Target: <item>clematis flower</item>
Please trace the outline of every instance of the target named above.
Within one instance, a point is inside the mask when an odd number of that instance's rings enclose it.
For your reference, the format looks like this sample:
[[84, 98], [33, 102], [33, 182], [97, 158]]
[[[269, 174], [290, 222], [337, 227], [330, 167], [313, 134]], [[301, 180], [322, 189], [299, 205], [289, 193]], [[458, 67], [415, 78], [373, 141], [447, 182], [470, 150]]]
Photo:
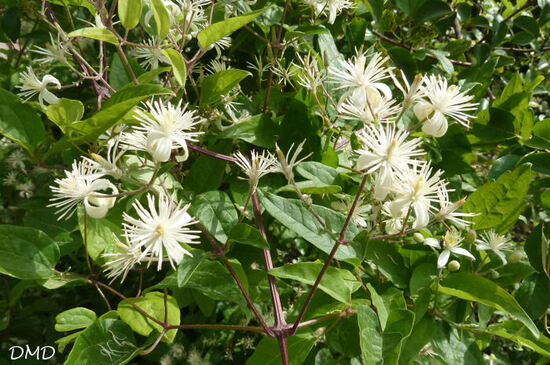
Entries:
[[392, 97], [391, 89], [386, 84], [380, 81], [390, 77], [390, 70], [385, 65], [389, 58], [387, 57], [383, 58], [379, 53], [375, 53], [367, 65], [366, 53], [357, 50], [356, 55], [349, 60], [343, 61], [339, 61], [339, 67], [333, 66], [329, 67], [329, 74], [331, 82], [339, 85], [334, 89], [349, 89], [341, 98], [339, 104], [346, 100], [348, 96], [353, 94], [356, 98], [360, 98], [367, 101], [373, 109], [382, 102], [383, 98], [389, 101]]
[[448, 128], [447, 117], [450, 117], [468, 129], [470, 115], [465, 112], [476, 110], [477, 103], [469, 103], [474, 97], [463, 92], [455, 85], [448, 85], [448, 81], [440, 76], [431, 75], [428, 77], [424, 77], [424, 84], [421, 88], [421, 90], [428, 100], [423, 99], [418, 102], [413, 109], [415, 114], [419, 121], [423, 121], [422, 131], [427, 134], [436, 137], [440, 137], [444, 135]]
[[48, 85], [53, 84], [58, 89], [62, 88], [59, 80], [53, 76], [48, 74], [44, 76], [40, 81], [30, 66], [29, 65], [26, 72], [21, 72], [21, 81], [22, 85], [18, 85], [15, 87], [21, 90], [18, 95], [22, 97], [27, 101], [36, 94], [38, 94], [39, 102], [42, 108], [45, 108], [44, 101], [49, 104], [54, 104], [58, 103], [58, 98], [51, 92], [47, 89]]
[[476, 239], [475, 242], [477, 243], [476, 248], [479, 251], [493, 251], [501, 260], [504, 266], [507, 262], [506, 257], [502, 251], [514, 248], [514, 243], [507, 238], [503, 235], [498, 234], [493, 230], [491, 230], [482, 234], [480, 239]]
[[183, 156], [179, 159], [184, 162], [188, 157], [187, 141], [196, 141], [201, 132], [192, 131], [194, 127], [203, 121], [195, 111], [187, 110], [187, 104], [182, 106], [182, 100], [175, 106], [169, 102], [166, 106], [160, 100], [145, 103], [150, 112], [148, 113], [143, 109], [139, 109], [136, 113], [136, 119], [140, 121], [141, 125], [134, 128], [134, 132], [130, 133], [122, 133], [120, 137], [121, 142], [130, 149], [148, 151], [156, 162], [167, 162], [173, 149], [183, 148]]
[[274, 167], [277, 161], [275, 157], [269, 152], [264, 150], [261, 155], [254, 150], [252, 150], [250, 159], [238, 152], [233, 155], [236, 159], [235, 163], [239, 166], [248, 177], [250, 187], [254, 191], [257, 186], [259, 179], [267, 174], [275, 171]]
[[437, 192], [441, 189], [445, 189], [446, 183], [439, 179], [443, 171], [439, 170], [432, 174], [432, 169], [429, 163], [418, 164], [404, 172], [398, 171], [399, 176], [393, 190], [396, 194], [395, 204], [400, 204], [405, 209], [411, 206], [414, 211], [416, 219], [413, 226], [415, 228], [424, 228], [429, 222], [429, 213], [435, 209], [434, 205], [438, 200]]
[[465, 256], [475, 261], [475, 258], [470, 252], [465, 249], [460, 247], [460, 243], [462, 242], [463, 238], [457, 230], [452, 229], [447, 231], [440, 244], [439, 240], [432, 238], [428, 238], [424, 240], [424, 244], [439, 249], [443, 249], [440, 254], [437, 261], [437, 267], [440, 268], [444, 267], [447, 263], [450, 257], [450, 254], [460, 255]]
[[197, 243], [199, 231], [188, 229], [197, 222], [187, 211], [190, 204], [184, 206], [174, 203], [168, 196], [161, 194], [156, 202], [154, 195], [148, 194], [147, 199], [148, 205], [147, 210], [138, 200], [132, 205], [139, 218], [133, 217], [126, 213], [123, 214], [123, 227], [124, 235], [132, 248], [142, 250], [138, 260], [149, 259], [149, 266], [152, 261], [157, 261], [157, 270], [161, 271], [164, 254], [173, 268], [183, 260], [184, 255], [192, 256], [190, 252], [183, 248], [180, 243], [193, 244]]
[[460, 227], [469, 226], [472, 222], [468, 221], [462, 218], [468, 217], [472, 217], [478, 215], [475, 213], [468, 213], [458, 212], [457, 210], [465, 203], [465, 199], [461, 199], [456, 202], [450, 202], [447, 190], [448, 189], [442, 188], [437, 191], [440, 209], [435, 216], [435, 220], [447, 220], [451, 222]]
[[[114, 206], [116, 198], [108, 195], [114, 195], [118, 194], [118, 189], [109, 180], [102, 178], [103, 174], [99, 172], [85, 160], [78, 162], [74, 161], [72, 167], [72, 171], [66, 171], [66, 177], [61, 179], [55, 179], [56, 186], [50, 186], [50, 187], [55, 196], [49, 200], [53, 202], [47, 206], [60, 208], [56, 214], [61, 214], [58, 220], [70, 218], [74, 213], [75, 208], [79, 203], [83, 203], [87, 214], [93, 218], [97, 219], [102, 218], [107, 214], [108, 210]], [[105, 194], [100, 191], [110, 190], [110, 194]]]
[[315, 11], [317, 15], [323, 14], [326, 15], [328, 11], [329, 24], [333, 24], [335, 20], [337, 15], [341, 13], [343, 10], [352, 8], [354, 5], [354, 3], [348, 0], [310, 0], [306, 2], [311, 5]]
[[136, 264], [140, 263], [140, 257], [142, 252], [139, 246], [130, 246], [122, 243], [117, 240], [116, 245], [120, 250], [119, 252], [109, 253], [104, 253], [100, 256], [107, 259], [106, 263], [103, 266], [107, 273], [106, 277], [113, 281], [122, 274], [121, 283], [123, 283], [129, 272]]
[[375, 199], [379, 200], [383, 200], [391, 190], [396, 181], [396, 173], [399, 171], [404, 171], [408, 170], [408, 166], [418, 164], [413, 158], [425, 154], [419, 147], [422, 141], [416, 137], [407, 141], [408, 133], [405, 131], [396, 129], [394, 125], [383, 126], [381, 125], [375, 126], [367, 125], [363, 132], [358, 133], [357, 136], [364, 148], [356, 151], [359, 155], [357, 162], [357, 169], [364, 170], [369, 174], [378, 171], [375, 181], [374, 194]]
[[294, 180], [293, 168], [306, 159], [314, 153], [310, 153], [298, 160], [298, 155], [302, 152], [306, 139], [297, 146], [291, 158], [290, 156], [294, 143], [290, 147], [288, 151], [286, 157], [282, 151], [276, 143], [276, 149], [278, 160], [274, 164], [274, 171], [282, 173], [287, 179], [289, 183]]

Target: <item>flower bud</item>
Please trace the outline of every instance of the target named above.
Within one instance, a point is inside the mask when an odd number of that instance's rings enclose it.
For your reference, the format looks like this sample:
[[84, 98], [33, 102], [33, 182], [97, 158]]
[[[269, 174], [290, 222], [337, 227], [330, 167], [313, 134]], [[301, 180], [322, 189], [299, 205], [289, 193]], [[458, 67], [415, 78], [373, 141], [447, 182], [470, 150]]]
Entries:
[[491, 277], [494, 279], [498, 279], [500, 277], [500, 273], [496, 272], [498, 271], [492, 270], [491, 271]]
[[524, 256], [522, 251], [515, 251], [509, 256], [508, 261], [510, 263], [515, 263], [520, 262], [523, 258]]
[[453, 260], [449, 262], [448, 267], [451, 272], [455, 272], [459, 270], [460, 270], [461, 265], [460, 264], [457, 260]]
[[425, 238], [424, 237], [420, 232], [416, 232], [415, 234], [414, 232], [413, 238], [417, 243], [421, 243], [423, 242]]
[[475, 241], [477, 237], [476, 231], [472, 229], [473, 230], [469, 230], [465, 237], [468, 244], [473, 244]]

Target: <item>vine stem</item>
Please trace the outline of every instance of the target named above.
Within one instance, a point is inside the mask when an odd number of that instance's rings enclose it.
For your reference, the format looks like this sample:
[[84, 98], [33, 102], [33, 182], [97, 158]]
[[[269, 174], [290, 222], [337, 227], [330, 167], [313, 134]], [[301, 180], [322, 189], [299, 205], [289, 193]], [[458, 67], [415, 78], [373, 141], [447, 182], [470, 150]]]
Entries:
[[[269, 272], [273, 267], [271, 255], [269, 249], [264, 249], [263, 252], [266, 269], [268, 272], [268, 279], [274, 310], [274, 324], [273, 329], [275, 330], [277, 339], [279, 343], [282, 362], [283, 365], [288, 365], [289, 363], [287, 344], [286, 338], [288, 334], [283, 330], [286, 328], [286, 324], [279, 295], [275, 278], [269, 274]], [[263, 238], [267, 241], [267, 237], [266, 235], [256, 190], [254, 190], [252, 194], [253, 209], [254, 211], [257, 226]]]
[[275, 65], [276, 60], [278, 51], [281, 47], [280, 42], [281, 40], [283, 27], [290, 2], [290, 0], [286, 0], [284, 8], [276, 41], [275, 43], [271, 43], [271, 46], [274, 48], [273, 53], [272, 67], [270, 70], [264, 103], [262, 110], [262, 114], [266, 112], [273, 80], [273, 68]]
[[219, 159], [231, 162], [236, 162], [237, 160], [233, 157], [225, 155], [215, 152], [211, 151], [187, 142], [187, 145], [189, 148], [206, 155]]
[[256, 317], [260, 324], [264, 332], [270, 337], [274, 337], [273, 332], [265, 322], [262, 316], [258, 311], [245, 289], [233, 268], [225, 255], [224, 248], [218, 245], [215, 240], [206, 229], [202, 224], [198, 223], [196, 225], [207, 238], [211, 243], [215, 251], [215, 255], [220, 257], [234, 279], [247, 303]]
[[308, 306], [327, 269], [331, 262], [338, 249], [341, 244], [347, 244], [345, 238], [345, 234], [349, 225], [351, 218], [359, 200], [365, 184], [368, 175], [365, 174], [362, 180], [358, 191], [355, 197], [354, 201], [342, 228], [338, 239], [335, 243], [329, 255], [325, 261], [323, 266], [306, 299], [294, 324], [291, 329], [291, 334], [294, 334], [298, 328]]

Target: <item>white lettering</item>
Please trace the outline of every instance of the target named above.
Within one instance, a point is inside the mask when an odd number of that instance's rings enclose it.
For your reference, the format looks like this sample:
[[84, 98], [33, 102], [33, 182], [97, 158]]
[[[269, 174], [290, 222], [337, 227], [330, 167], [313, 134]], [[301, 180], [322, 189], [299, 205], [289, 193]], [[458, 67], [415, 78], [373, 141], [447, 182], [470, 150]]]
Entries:
[[[24, 353], [24, 351], [23, 347], [19, 346], [13, 346], [9, 348], [10, 354], [10, 360], [16, 360], [22, 357]], [[19, 356], [15, 357], [14, 358], [14, 353], [16, 349], [20, 350], [20, 352]]]

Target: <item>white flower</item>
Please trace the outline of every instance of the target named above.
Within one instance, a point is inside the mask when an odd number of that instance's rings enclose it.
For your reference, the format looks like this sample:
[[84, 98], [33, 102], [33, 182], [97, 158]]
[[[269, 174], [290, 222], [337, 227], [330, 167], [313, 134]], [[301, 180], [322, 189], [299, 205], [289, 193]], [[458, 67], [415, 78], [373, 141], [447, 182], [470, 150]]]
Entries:
[[[262, 59], [262, 58], [255, 55], [254, 58], [254, 63], [249, 61], [246, 62], [247, 67], [254, 71], [258, 74], [258, 79], [263, 80], [262, 78], [264, 73], [270, 70], [271, 66], [271, 63], [266, 63], [265, 65]], [[274, 73], [276, 73], [274, 69]]]
[[348, 0], [308, 0], [307, 3], [311, 5], [314, 9], [317, 15], [329, 13], [329, 23], [333, 24], [335, 20], [337, 15], [341, 13], [345, 9], [349, 9], [353, 7], [354, 3]]
[[140, 121], [141, 125], [134, 128], [134, 133], [122, 133], [120, 138], [122, 143], [126, 145], [131, 149], [148, 151], [156, 162], [164, 162], [169, 160], [172, 150], [182, 148], [183, 154], [181, 161], [187, 160], [188, 156], [187, 141], [196, 141], [196, 139], [202, 132], [191, 131], [195, 126], [203, 121], [195, 111], [187, 110], [187, 104], [182, 106], [182, 100], [175, 106], [169, 102], [166, 106], [159, 100], [153, 102], [151, 101], [146, 103], [149, 113], [142, 109], [138, 109], [136, 113], [136, 119]]
[[118, 149], [120, 140], [117, 137], [115, 143], [109, 143], [107, 153], [107, 159], [95, 153], [91, 153], [92, 160], [86, 157], [83, 158], [92, 166], [103, 174], [112, 176], [117, 179], [120, 179], [124, 171], [118, 168], [117, 163], [126, 151], [126, 146], [123, 146], [123, 148]]
[[500, 251], [514, 248], [514, 243], [503, 235], [498, 234], [493, 230], [491, 230], [482, 234], [481, 233], [481, 238], [475, 240], [476, 244], [477, 242], [476, 249], [480, 251], [485, 251], [490, 250], [494, 252], [501, 260], [504, 265], [507, 264], [506, 256]]
[[140, 65], [145, 68], [151, 70], [157, 69], [159, 67], [159, 63], [170, 63], [166, 56], [162, 52], [160, 45], [157, 41], [155, 37], [154, 37], [147, 40], [144, 45], [146, 47], [135, 47], [135, 55], [138, 60], [141, 59]]
[[19, 172], [11, 170], [13, 171], [9, 171], [5, 177], [4, 176], [3, 183], [5, 185], [11, 186], [15, 186], [19, 183], [18, 180], [18, 173]]
[[128, 273], [134, 266], [136, 264], [140, 262], [141, 250], [139, 246], [129, 246], [122, 243], [117, 240], [116, 244], [121, 250], [121, 252], [107, 253], [100, 255], [108, 260], [104, 265], [105, 270], [108, 272], [106, 276], [107, 278], [112, 279], [111, 282], [121, 275], [122, 275], [121, 283], [124, 281]]
[[225, 36], [220, 39], [208, 47], [210, 49], [215, 49], [217, 54], [216, 58], [220, 58], [222, 55], [222, 51], [230, 47], [232, 42], [231, 38], [229, 36]]
[[407, 213], [402, 205], [403, 204], [396, 203], [392, 201], [390, 202], [385, 202], [382, 207], [382, 214], [388, 217], [388, 219], [384, 220], [385, 226], [385, 230], [387, 234], [396, 234], [400, 232], [403, 228], [403, 219]]
[[26, 153], [19, 149], [15, 149], [5, 160], [11, 168], [16, 169], [25, 170], [25, 161], [28, 160], [28, 155], [27, 157]]
[[393, 73], [390, 74], [394, 83], [399, 90], [403, 93], [403, 106], [405, 109], [409, 107], [415, 103], [415, 101], [423, 96], [423, 92], [421, 88], [423, 84], [424, 79], [421, 74], [417, 74], [414, 79], [412, 84], [409, 85], [408, 81], [406, 76], [402, 70], [400, 70], [405, 87], [401, 85]]
[[58, 33], [57, 39], [57, 43], [53, 38], [52, 34], [50, 32], [50, 44], [46, 44], [45, 48], [37, 46], [31, 51], [42, 56], [42, 57], [35, 60], [39, 62], [47, 64], [52, 63], [58, 61], [63, 63], [67, 63], [66, 55], [68, 51], [68, 44], [67, 44], [60, 40], [60, 36]]
[[317, 58], [309, 53], [303, 57], [298, 54], [297, 57], [300, 62], [300, 65], [294, 64], [297, 69], [301, 71], [301, 74], [298, 75], [298, 84], [311, 91], [316, 92], [319, 86], [321, 86], [326, 76], [322, 73], [319, 67]]
[[456, 212], [465, 202], [464, 198], [454, 203], [449, 200], [447, 189], [441, 187], [437, 193], [440, 207], [439, 212], [435, 215], [435, 219], [440, 221], [443, 220], [448, 220], [460, 227], [464, 227], [469, 225], [473, 223], [462, 218], [464, 217], [472, 217], [478, 215], [475, 213], [468, 213]]
[[293, 168], [300, 163], [312, 155], [314, 153], [310, 153], [297, 161], [299, 155], [302, 151], [306, 140], [303, 140], [296, 148], [291, 158], [290, 156], [294, 143], [290, 147], [287, 152], [286, 158], [282, 151], [276, 143], [276, 151], [278, 159], [274, 164], [274, 171], [282, 173], [287, 179], [289, 183], [294, 180]]
[[179, 243], [193, 244], [198, 243], [198, 231], [192, 230], [188, 227], [197, 223], [187, 212], [190, 204], [182, 206], [171, 201], [168, 196], [161, 194], [158, 199], [158, 209], [153, 195], [149, 194], [147, 198], [148, 202], [148, 210], [137, 200], [133, 205], [138, 215], [138, 219], [132, 217], [126, 213], [123, 214], [124, 221], [123, 225], [124, 235], [133, 248], [142, 250], [139, 260], [147, 257], [151, 260], [158, 259], [157, 270], [161, 270], [164, 254], [168, 257], [171, 266], [175, 269], [175, 264], [179, 264], [183, 259], [184, 255], [192, 255]]
[[437, 202], [438, 198], [437, 194], [438, 190], [444, 188], [446, 183], [439, 179], [443, 171], [438, 170], [432, 176], [432, 169], [429, 162], [427, 163], [419, 164], [410, 169], [405, 172], [398, 171], [398, 177], [397, 182], [393, 188], [397, 196], [395, 200], [396, 204], [401, 204], [404, 210], [413, 207], [416, 219], [413, 226], [415, 228], [421, 228], [426, 226], [429, 222], [429, 213], [436, 208], [432, 205]]
[[290, 63], [286, 68], [277, 60], [277, 61], [272, 69], [273, 73], [279, 77], [278, 84], [285, 86], [288, 84], [292, 85], [292, 78], [297, 74], [298, 70], [294, 64]]
[[450, 117], [468, 129], [470, 115], [465, 112], [476, 110], [477, 104], [468, 102], [474, 97], [463, 92], [455, 85], [449, 85], [446, 79], [439, 76], [430, 75], [429, 77], [424, 77], [424, 85], [420, 88], [429, 101], [422, 99], [414, 106], [414, 112], [418, 120], [423, 122], [422, 132], [435, 137], [441, 137], [446, 133], [448, 126], [446, 117]]
[[344, 119], [359, 120], [365, 124], [375, 121], [382, 122], [390, 122], [390, 118], [398, 112], [400, 108], [393, 100], [382, 97], [377, 104], [373, 105], [367, 101], [363, 92], [355, 92], [348, 96], [340, 106], [338, 111]]
[[340, 105], [351, 93], [359, 93], [358, 97], [370, 103], [373, 109], [382, 101], [382, 97], [388, 99], [392, 99], [392, 93], [390, 87], [380, 81], [390, 77], [390, 69], [384, 66], [388, 59], [388, 57], [383, 58], [379, 53], [375, 53], [367, 65], [367, 60], [366, 53], [361, 53], [358, 49], [356, 55], [349, 60], [343, 61], [339, 60], [339, 67], [331, 66], [329, 69], [330, 80], [334, 83], [340, 85], [335, 89], [351, 89], [344, 94], [340, 100]]
[[101, 218], [105, 216], [109, 208], [114, 205], [116, 197], [104, 197], [105, 194], [99, 193], [99, 191], [111, 189], [111, 195], [118, 194], [118, 189], [109, 180], [100, 178], [102, 175], [85, 160], [78, 162], [74, 161], [72, 167], [72, 171], [66, 171], [66, 177], [61, 179], [55, 179], [54, 182], [59, 186], [50, 186], [50, 187], [55, 196], [49, 200], [53, 202], [47, 206], [52, 206], [60, 209], [56, 213], [61, 214], [58, 220], [71, 217], [77, 204], [84, 203], [87, 214], [94, 218]]
[[211, 65], [206, 66], [206, 70], [210, 73], [214, 74], [215, 73], [226, 70], [231, 69], [231, 67], [227, 65], [227, 63], [222, 59], [213, 59], [210, 64]]
[[[351, 221], [355, 224], [363, 228], [370, 229], [371, 218], [372, 209], [372, 205], [364, 203], [363, 199], [360, 199], [357, 203], [351, 217]], [[331, 207], [336, 210], [346, 214], [349, 214], [353, 204], [353, 201], [336, 201], [331, 203]]]
[[447, 231], [441, 243], [436, 239], [432, 238], [428, 238], [424, 240], [424, 244], [431, 246], [436, 248], [443, 249], [438, 258], [437, 265], [438, 269], [444, 267], [447, 263], [449, 259], [451, 253], [456, 255], [460, 255], [465, 256], [475, 261], [475, 258], [470, 252], [463, 248], [459, 247], [461, 242], [463, 238], [458, 231], [453, 229], [448, 231]]
[[15, 86], [21, 90], [18, 95], [22, 97], [27, 101], [36, 94], [38, 94], [39, 102], [42, 108], [45, 108], [44, 101], [49, 104], [54, 104], [58, 103], [58, 98], [46, 88], [51, 84], [55, 85], [57, 89], [61, 89], [61, 84], [58, 79], [53, 76], [48, 74], [43, 76], [42, 80], [39, 80], [30, 66], [29, 65], [26, 72], [21, 72], [21, 81], [22, 85]]
[[16, 190], [20, 191], [19, 192], [19, 195], [24, 198], [28, 198], [32, 197], [35, 186], [33, 182], [29, 180], [28, 180], [23, 183], [20, 183], [15, 186]]
[[255, 150], [251, 150], [251, 158], [249, 159], [240, 152], [236, 152], [234, 156], [236, 159], [235, 163], [239, 166], [248, 177], [249, 183], [252, 190], [254, 191], [261, 177], [265, 176], [265, 175], [274, 171], [273, 168], [276, 162], [275, 157], [268, 151], [264, 150], [260, 156]]
[[357, 137], [363, 146], [363, 149], [355, 151], [360, 155], [357, 161], [357, 169], [364, 170], [369, 174], [378, 171], [375, 182], [374, 193], [375, 200], [383, 200], [391, 190], [396, 180], [395, 174], [399, 171], [403, 171], [407, 170], [409, 165], [415, 165], [417, 162], [412, 158], [425, 154], [419, 147], [422, 141], [418, 138], [414, 138], [407, 141], [408, 133], [402, 130], [396, 129], [394, 125], [378, 126], [367, 125], [363, 132], [357, 133]]

